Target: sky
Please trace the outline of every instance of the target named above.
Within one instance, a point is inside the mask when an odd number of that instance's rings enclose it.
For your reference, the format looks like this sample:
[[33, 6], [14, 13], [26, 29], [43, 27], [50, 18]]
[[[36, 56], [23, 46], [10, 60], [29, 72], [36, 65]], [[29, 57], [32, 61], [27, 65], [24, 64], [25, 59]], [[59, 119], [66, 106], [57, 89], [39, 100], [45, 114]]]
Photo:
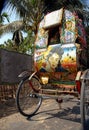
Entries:
[[0, 38], [0, 44], [3, 44], [6, 40], [7, 42], [8, 37], [10, 39], [12, 39], [12, 33], [5, 33], [7, 34], [3, 34]]
[[[17, 14], [15, 10], [13, 11], [12, 12], [9, 8], [8, 10], [7, 7], [1, 11], [3, 12], [1, 13], [6, 12], [7, 12], [8, 16], [9, 14], [9, 18], [10, 24], [12, 22], [20, 19], [19, 15]], [[6, 42], [8, 39], [12, 39], [13, 34], [11, 33], [5, 33], [7, 34], [3, 34], [0, 38], [0, 44], [3, 44], [5, 40]], [[4, 24], [8, 24], [8, 22], [5, 18]]]
[[[10, 16], [9, 17], [10, 22], [12, 22], [16, 20], [19, 20], [20, 18], [18, 14], [17, 14], [15, 10], [13, 12], [12, 9], [8, 9], [6, 6], [5, 9], [4, 8], [2, 12], [8, 12], [6, 13]], [[0, 44], [3, 44], [5, 40], [6, 41], [9, 39], [7, 38], [12, 39], [13, 34], [11, 33], [5, 33], [7, 34], [3, 34], [1, 38], [0, 36]], [[84, 0], [86, 1], [82, 0], [80, 0], [87, 3], [88, 4], [89, 4], [89, 0]], [[6, 19], [4, 22], [4, 24], [7, 24], [8, 23]]]

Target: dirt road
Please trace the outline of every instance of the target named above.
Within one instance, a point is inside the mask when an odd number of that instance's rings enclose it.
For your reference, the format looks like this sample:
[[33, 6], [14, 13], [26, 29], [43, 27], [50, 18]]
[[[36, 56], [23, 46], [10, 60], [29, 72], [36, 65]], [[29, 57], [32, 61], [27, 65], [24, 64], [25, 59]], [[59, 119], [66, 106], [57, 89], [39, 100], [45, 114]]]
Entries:
[[39, 110], [36, 115], [29, 119], [27, 119], [21, 115], [16, 111], [16, 107], [10, 107], [13, 106], [13, 103], [8, 105], [7, 104], [8, 108], [9, 109], [5, 109], [5, 107], [1, 107], [0, 111], [2, 112], [0, 119], [0, 130], [81, 130], [80, 116], [80, 112], [79, 105], [80, 105], [78, 100], [74, 99], [71, 101], [67, 101], [63, 103], [62, 102], [61, 109], [59, 109], [59, 105], [58, 104], [55, 100], [51, 99], [47, 100], [44, 100]]

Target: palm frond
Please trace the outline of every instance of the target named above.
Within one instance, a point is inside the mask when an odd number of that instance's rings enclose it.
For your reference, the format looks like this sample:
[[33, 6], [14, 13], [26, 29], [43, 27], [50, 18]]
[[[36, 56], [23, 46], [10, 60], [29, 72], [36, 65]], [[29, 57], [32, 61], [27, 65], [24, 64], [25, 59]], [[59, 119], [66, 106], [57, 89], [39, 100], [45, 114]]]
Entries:
[[24, 27], [23, 21], [15, 21], [13, 22], [8, 24], [2, 25], [0, 27], [0, 34], [11, 32], [13, 32], [17, 30], [18, 29], [23, 29]]

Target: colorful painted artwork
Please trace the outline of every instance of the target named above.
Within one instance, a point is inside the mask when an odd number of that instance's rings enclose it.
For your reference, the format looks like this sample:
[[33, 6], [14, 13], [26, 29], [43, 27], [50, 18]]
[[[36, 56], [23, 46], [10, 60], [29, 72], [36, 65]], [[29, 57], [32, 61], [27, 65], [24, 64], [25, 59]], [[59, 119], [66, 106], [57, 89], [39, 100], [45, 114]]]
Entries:
[[57, 44], [55, 45], [51, 45], [46, 49], [44, 49], [36, 50], [34, 57], [35, 61], [35, 65], [36, 69], [41, 71], [42, 72], [65, 72], [70, 71], [72, 72], [76, 70], [76, 46], [75, 48], [74, 44], [68, 44], [60, 45], [62, 44]]
[[68, 43], [75, 42], [75, 17], [72, 12], [71, 12], [67, 10], [65, 10], [64, 15], [64, 17], [62, 25], [63, 26], [61, 30], [61, 38], [60, 36], [61, 43]]
[[88, 48], [87, 47], [86, 39], [86, 35], [82, 22], [82, 20], [77, 17], [76, 20], [76, 28], [79, 39], [82, 45], [82, 47]]
[[[47, 14], [47, 17], [46, 17], [40, 22], [36, 40], [35, 43], [34, 61], [34, 65], [36, 70], [42, 78], [42, 76], [47, 76], [51, 79], [58, 79], [58, 81], [69, 81], [70, 83], [70, 80], [73, 81], [76, 79], [77, 72], [82, 69], [83, 71], [85, 68], [87, 63], [84, 62], [88, 61], [86, 59], [86, 42], [85, 33], [84, 29], [82, 25], [82, 21], [73, 13], [67, 10], [65, 10], [61, 13], [60, 13], [62, 20], [63, 21], [59, 21], [59, 26], [58, 23], [58, 19], [54, 20], [54, 16], [55, 12], [50, 14]], [[59, 15], [58, 12], [60, 12], [59, 10], [57, 13], [56, 15]]]
[[48, 39], [48, 29], [46, 32], [43, 28], [44, 24], [44, 19], [40, 22], [38, 31], [36, 39], [35, 44], [36, 49], [41, 49], [47, 47]]
[[47, 47], [48, 39], [48, 31], [44, 31], [44, 29], [39, 29], [39, 31], [35, 44], [36, 44], [36, 48], [39, 49], [41, 49]]

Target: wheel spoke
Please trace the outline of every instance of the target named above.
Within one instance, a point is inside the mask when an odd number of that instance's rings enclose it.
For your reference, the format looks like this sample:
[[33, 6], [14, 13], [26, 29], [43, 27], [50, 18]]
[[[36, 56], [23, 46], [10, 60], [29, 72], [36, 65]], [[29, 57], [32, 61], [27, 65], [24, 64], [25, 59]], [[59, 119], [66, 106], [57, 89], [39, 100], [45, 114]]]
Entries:
[[[35, 114], [39, 108], [41, 104], [42, 100], [42, 97], [38, 97], [37, 95], [32, 88], [35, 86], [30, 86], [29, 82], [29, 79], [26, 80], [25, 78], [25, 80], [21, 82], [17, 91], [17, 99], [16, 97], [17, 101], [17, 106], [20, 113], [25, 116], [31, 116]], [[31, 82], [32, 80], [32, 85], [34, 85], [33, 82], [33, 77], [30, 81]], [[35, 81], [36, 83], [36, 80]]]

